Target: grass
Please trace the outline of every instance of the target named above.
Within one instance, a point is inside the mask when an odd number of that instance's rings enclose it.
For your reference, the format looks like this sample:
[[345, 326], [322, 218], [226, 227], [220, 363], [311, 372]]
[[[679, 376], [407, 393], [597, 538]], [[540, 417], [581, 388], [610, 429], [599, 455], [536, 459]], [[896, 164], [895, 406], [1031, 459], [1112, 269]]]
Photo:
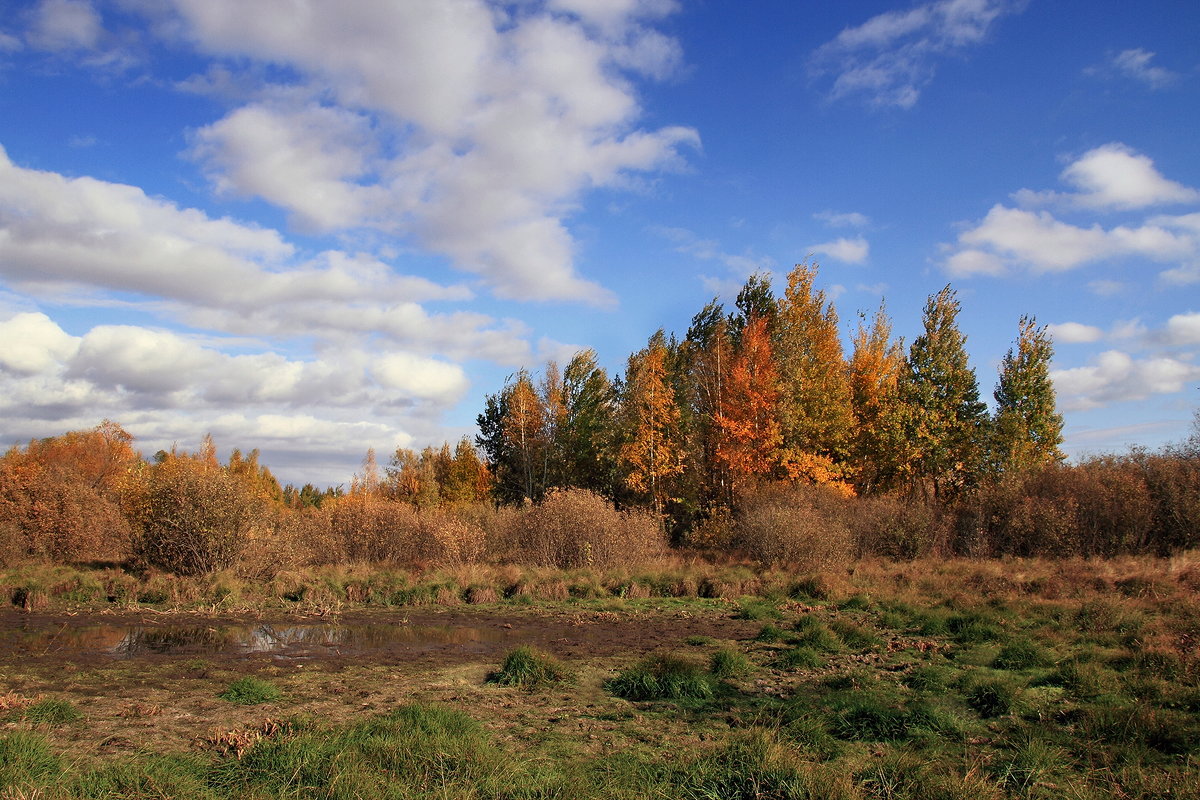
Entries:
[[509, 652], [498, 670], [489, 674], [488, 681], [497, 684], [532, 689], [569, 680], [569, 673], [563, 664], [547, 653], [531, 646], [522, 645]]
[[623, 671], [606, 683], [606, 689], [614, 695], [628, 700], [641, 701], [695, 699], [709, 699], [715, 694], [716, 682], [713, 676], [694, 660], [673, 654], [661, 654], [648, 657], [629, 669]]
[[[430, 570], [429, 575], [376, 574], [365, 568], [328, 570], [327, 596], [346, 604], [436, 603], [457, 591], [456, 615], [541, 619], [572, 636], [569, 682], [539, 681], [543, 652], [514, 650], [405, 662], [272, 663], [256, 668], [257, 681], [287, 688], [287, 719], [272, 720], [276, 707], [238, 707], [213, 700], [235, 677], [227, 660], [80, 666], [68, 678], [35, 660], [0, 659], [0, 797], [101, 797], [264, 798], [280, 797], [649, 798], [969, 798], [973, 800], [1149, 798], [1200, 800], [1200, 660], [1193, 648], [1200, 620], [1200, 557], [1157, 560], [861, 562], [851, 572], [804, 579], [818, 599], [787, 573], [677, 564], [636, 571]], [[652, 619], [681, 650], [640, 657], [603, 644], [589, 649], [589, 633], [611, 623], [632, 632]], [[87, 725], [34, 723], [27, 712], [47, 694], [86, 710]], [[75, 603], [92, 602], [88, 583], [63, 576], [38, 583], [50, 604], [60, 583]], [[306, 573], [298, 573], [270, 590], [305, 600]], [[499, 691], [485, 681], [489, 674], [513, 685], [542, 692]], [[173, 605], [190, 596], [184, 585], [162, 583]], [[473, 588], [498, 592], [480, 608], [468, 604]], [[1153, 581], [1153, 591], [1117, 592], [1135, 581]], [[126, 715], [131, 704], [162, 708], [152, 715]], [[248, 583], [237, 596], [253, 602], [255, 589]]]
[[56, 725], [63, 725], [77, 722], [83, 719], [83, 714], [70, 701], [61, 699], [46, 699], [33, 703], [24, 709], [24, 718], [28, 721], [35, 724]]
[[218, 697], [229, 702], [244, 705], [256, 705], [275, 701], [282, 697], [282, 691], [272, 682], [252, 676], [245, 676], [232, 682]]

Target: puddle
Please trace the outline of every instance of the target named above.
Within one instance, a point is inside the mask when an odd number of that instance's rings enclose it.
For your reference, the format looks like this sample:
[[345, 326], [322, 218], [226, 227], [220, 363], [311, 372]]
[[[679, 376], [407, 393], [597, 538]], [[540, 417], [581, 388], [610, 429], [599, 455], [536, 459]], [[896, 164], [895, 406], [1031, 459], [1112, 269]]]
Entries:
[[512, 633], [501, 630], [451, 626], [417, 626], [402, 624], [255, 624], [201, 625], [120, 625], [104, 624], [16, 630], [0, 633], [0, 653], [19, 656], [107, 656], [115, 658], [133, 658], [150, 655], [239, 655], [264, 653], [286, 658], [318, 658], [322, 656], [354, 654], [383, 650], [419, 651], [452, 647], [468, 652], [485, 651], [491, 643], [502, 641]]

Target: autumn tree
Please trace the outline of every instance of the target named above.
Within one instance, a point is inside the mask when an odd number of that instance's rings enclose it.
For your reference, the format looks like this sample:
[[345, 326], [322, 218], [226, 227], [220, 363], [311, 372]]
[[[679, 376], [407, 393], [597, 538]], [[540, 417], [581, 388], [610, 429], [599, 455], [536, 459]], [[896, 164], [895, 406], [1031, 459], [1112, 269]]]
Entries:
[[818, 269], [815, 265], [799, 264], [789, 273], [787, 286], [780, 301], [774, 339], [780, 386], [779, 413], [786, 465], [795, 478], [804, 477], [818, 483], [842, 481], [842, 466], [848, 456], [853, 424], [850, 390], [838, 330], [838, 318], [832, 302], [827, 302], [825, 292], [814, 287]]
[[973, 484], [981, 470], [988, 417], [985, 404], [980, 401], [976, 375], [970, 366], [965, 346], [966, 338], [956, 326], [960, 305], [952, 288], [947, 286], [927, 300], [923, 316], [924, 332], [913, 341], [899, 387], [904, 416], [903, 432], [911, 448], [906, 469], [908, 474], [921, 487], [931, 486], [935, 498], [952, 494]]
[[858, 328], [853, 340], [853, 352], [847, 368], [854, 422], [850, 451], [855, 485], [862, 494], [893, 489], [905, 459], [899, 396], [899, 380], [905, 364], [902, 342], [891, 339], [891, 322], [882, 303], [867, 327], [865, 317], [860, 315]]
[[624, 468], [626, 485], [634, 492], [649, 498], [656, 512], [661, 515], [670, 497], [671, 479], [684, 470], [680, 424], [680, 412], [673, 387], [668, 379], [667, 363], [668, 351], [663, 333], [659, 330], [646, 348], [630, 357], [623, 386], [622, 411], [626, 425], [626, 439], [620, 450], [620, 459]]
[[1010, 348], [1001, 365], [999, 379], [994, 395], [997, 405], [993, 424], [992, 453], [995, 467], [1000, 471], [1021, 471], [1062, 461], [1064, 456], [1059, 447], [1062, 442], [1063, 417], [1056, 411], [1055, 392], [1049, 368], [1053, 353], [1053, 344], [1045, 327], [1038, 327], [1033, 317], [1022, 317], [1019, 323], [1019, 332], [1015, 350]]
[[486, 456], [489, 469], [495, 477], [494, 493], [500, 502], [517, 503], [540, 500], [546, 489], [546, 424], [547, 410], [543, 400], [539, 395], [528, 372], [522, 369], [498, 394], [488, 396], [484, 412], [477, 419], [480, 431], [475, 440]]
[[0, 562], [33, 558], [41, 560], [73, 561], [127, 558], [133, 535], [126, 516], [139, 506], [145, 465], [132, 447], [132, 437], [117, 424], [107, 420], [94, 428], [31, 441], [25, 449], [14, 447], [0, 459]]
[[739, 349], [730, 366], [724, 394], [715, 421], [718, 431], [717, 457], [727, 468], [733, 479], [734, 488], [739, 489], [763, 477], [769, 477], [779, 463], [779, 447], [782, 441], [779, 423], [776, 416], [778, 399], [777, 376], [765, 317], [753, 317], [742, 332]]

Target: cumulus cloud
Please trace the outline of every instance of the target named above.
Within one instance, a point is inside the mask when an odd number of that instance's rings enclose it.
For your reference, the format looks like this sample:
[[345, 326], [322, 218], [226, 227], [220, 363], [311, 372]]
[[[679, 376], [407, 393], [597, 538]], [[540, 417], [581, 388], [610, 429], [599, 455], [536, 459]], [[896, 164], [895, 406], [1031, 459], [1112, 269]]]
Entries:
[[[367, 448], [411, 442], [416, 435], [433, 438], [440, 410], [461, 400], [469, 385], [460, 365], [410, 353], [373, 351], [352, 345], [305, 360], [291, 359], [273, 351], [226, 353], [227, 344], [244, 351], [245, 342], [226, 342], [217, 337], [197, 338], [162, 329], [127, 325], [97, 325], [80, 336], [71, 336], [44, 314], [24, 311], [0, 322], [0, 336], [16, 346], [6, 346], [0, 356], [0, 434], [11, 440], [60, 433], [69, 427], [90, 427], [105, 416], [119, 420], [152, 450], [195, 439], [208, 430], [234, 444], [257, 446], [304, 467], [295, 479], [341, 481], [347, 472], [347, 459], [357, 458]], [[311, 454], [326, 456], [314, 465]]]
[[6, 343], [0, 350], [0, 369], [22, 374], [49, 373], [54, 365], [72, 357], [78, 348], [78, 342], [64, 331], [44, 313], [19, 313], [0, 323], [0, 339]]
[[1047, 325], [1047, 330], [1056, 343], [1087, 343], [1099, 341], [1104, 337], [1104, 331], [1097, 327], [1074, 322], [1067, 322]]
[[1110, 350], [1101, 354], [1088, 366], [1055, 370], [1051, 374], [1061, 404], [1068, 410], [1082, 410], [1100, 407], [1120, 402], [1142, 400], [1155, 394], [1172, 394], [1182, 391], [1186, 385], [1200, 379], [1200, 367], [1184, 358], [1166, 355], [1137, 359], [1122, 351]]
[[856, 27], [844, 29], [834, 39], [818, 48], [810, 57], [810, 71], [815, 77], [833, 76], [830, 97], [835, 100], [856, 95], [864, 96], [874, 107], [912, 108], [918, 100], [921, 91], [933, 78], [941, 59], [962, 53], [983, 41], [997, 19], [1004, 15], [1022, 11], [1023, 0], [939, 0], [922, 4], [908, 10], [884, 12]]
[[1188, 312], [1172, 316], [1168, 321], [1165, 328], [1165, 335], [1168, 342], [1175, 345], [1191, 345], [1200, 344], [1200, 312]]
[[611, 304], [613, 295], [574, 270], [575, 243], [566, 223], [581, 194], [595, 187], [621, 187], [635, 174], [671, 168], [681, 163], [681, 148], [698, 145], [697, 132], [684, 126], [639, 129], [640, 108], [629, 75], [664, 77], [680, 62], [678, 44], [649, 26], [677, 6], [662, 0], [565, 0], [501, 9], [480, 0], [452, 3], [357, 3], [347, 7], [271, 0], [250, 15], [237, 0], [174, 0], [175, 24], [201, 52], [228, 59], [225, 78], [240, 63], [285, 65], [299, 73], [303, 81], [238, 109], [197, 132], [195, 152], [220, 189], [261, 197], [290, 211], [299, 224], [325, 231], [368, 227], [414, 238], [422, 246], [450, 257], [458, 268], [483, 276], [499, 296], [535, 300], [568, 299]]
[[27, 169], [12, 163], [0, 147], [0, 274], [31, 295], [53, 298], [69, 294], [78, 302], [103, 303], [112, 292], [131, 293], [160, 304], [179, 320], [229, 333], [290, 337], [376, 334], [400, 346], [462, 358], [476, 356], [518, 365], [529, 353], [526, 328], [467, 311], [433, 314], [422, 308], [422, 301], [468, 300], [473, 294], [465, 286], [443, 286], [421, 277], [397, 274], [391, 266], [368, 254], [327, 251], [304, 258], [277, 231], [220, 219], [149, 196], [136, 187]]
[[1105, 210], [1129, 210], [1164, 204], [1190, 203], [1200, 201], [1200, 191], [1167, 179], [1159, 173], [1151, 159], [1120, 143], [1112, 143], [1090, 150], [1067, 167], [1060, 176], [1061, 180], [1077, 189], [1074, 193], [1036, 192], [1024, 189], [1014, 194], [1014, 198], [1023, 205], [1031, 205], [1056, 202], [1082, 208]]
[[869, 243], [862, 237], [857, 237], [853, 239], [841, 238], [831, 241], [813, 245], [808, 248], [811, 252], [824, 254], [835, 260], [851, 264], [863, 264], [869, 256]]
[[[1164, 283], [1187, 283], [1200, 279], [1200, 214], [1156, 215], [1141, 222], [1107, 227], [1096, 221], [1082, 225], [1060, 219], [1048, 211], [995, 204], [983, 219], [961, 231], [955, 244], [945, 246], [944, 268], [952, 275], [962, 277], [982, 275], [999, 276], [1021, 267], [1037, 273], [1066, 271], [1096, 262], [1133, 258], [1173, 265], [1159, 274]], [[1200, 202], [1199, 191], [1165, 178], [1155, 168], [1151, 159], [1118, 142], [1093, 149], [1069, 165], [1059, 177], [1077, 191], [1065, 192], [1020, 190], [1012, 196], [1023, 206], [1055, 204], [1066, 212], [1133, 211], [1157, 205]], [[1093, 291], [1101, 294], [1117, 290], [1121, 284], [1111, 281], [1093, 282]]]

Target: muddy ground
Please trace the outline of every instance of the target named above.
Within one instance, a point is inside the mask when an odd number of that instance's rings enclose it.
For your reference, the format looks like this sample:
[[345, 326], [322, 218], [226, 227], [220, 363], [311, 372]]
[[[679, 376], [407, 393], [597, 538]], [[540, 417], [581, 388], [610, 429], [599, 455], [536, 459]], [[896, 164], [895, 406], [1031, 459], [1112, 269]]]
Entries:
[[[331, 619], [272, 614], [212, 614], [135, 612], [52, 614], [0, 611], [0, 730], [37, 729], [57, 747], [87, 761], [140, 751], [221, 750], [277, 719], [308, 718], [331, 724], [415, 702], [446, 704], [469, 713], [514, 746], [562, 743], [597, 751], [702, 741], [721, 720], [643, 718], [638, 708], [603, 691], [604, 681], [652, 650], [685, 651], [700, 659], [722, 644], [748, 648], [763, 623], [735, 618], [735, 607], [715, 601], [676, 605], [666, 603], [616, 611], [569, 607], [471, 607], [345, 612]], [[136, 626], [149, 630], [179, 625], [214, 629], [245, 623], [285, 626], [327, 623], [472, 631], [467, 636], [443, 636], [441, 641], [374, 643], [371, 647], [316, 646], [288, 654], [216, 652], [114, 656], [109, 636], [77, 635], [101, 625], [113, 628]], [[533, 644], [562, 660], [575, 675], [570, 685], [532, 693], [486, 682], [508, 651], [520, 644]], [[271, 680], [284, 692], [281, 700], [253, 706], [236, 705], [217, 697], [232, 681], [248, 674]], [[21, 707], [40, 698], [68, 700], [82, 713], [81, 721], [60, 725], [32, 724]]]

